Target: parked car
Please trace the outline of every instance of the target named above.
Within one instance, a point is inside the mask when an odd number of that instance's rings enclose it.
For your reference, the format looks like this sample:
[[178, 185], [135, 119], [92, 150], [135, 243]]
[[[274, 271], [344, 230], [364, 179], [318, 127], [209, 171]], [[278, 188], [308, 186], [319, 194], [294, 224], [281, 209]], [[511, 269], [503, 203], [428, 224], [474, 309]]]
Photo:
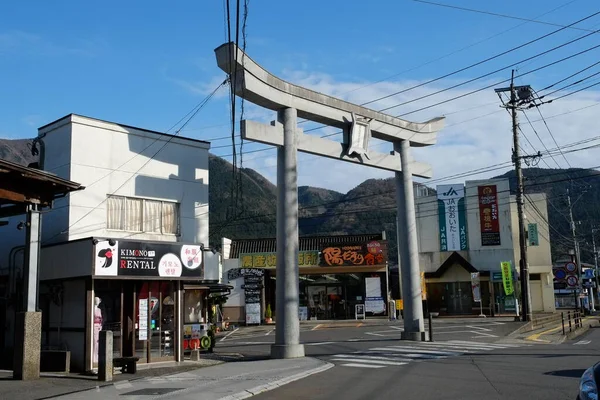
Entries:
[[600, 362], [594, 365], [586, 370], [583, 374], [580, 379], [578, 400], [598, 400], [599, 396], [598, 395], [598, 382], [600, 382]]

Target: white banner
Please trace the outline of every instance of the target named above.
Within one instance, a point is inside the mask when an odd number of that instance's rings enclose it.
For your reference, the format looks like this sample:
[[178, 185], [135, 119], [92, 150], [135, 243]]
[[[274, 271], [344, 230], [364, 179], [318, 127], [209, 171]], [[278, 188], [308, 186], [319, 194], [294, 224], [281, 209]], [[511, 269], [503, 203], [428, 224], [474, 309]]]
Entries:
[[472, 288], [473, 298], [475, 302], [481, 302], [481, 290], [479, 272], [475, 272], [477, 273], [471, 273], [471, 278]]

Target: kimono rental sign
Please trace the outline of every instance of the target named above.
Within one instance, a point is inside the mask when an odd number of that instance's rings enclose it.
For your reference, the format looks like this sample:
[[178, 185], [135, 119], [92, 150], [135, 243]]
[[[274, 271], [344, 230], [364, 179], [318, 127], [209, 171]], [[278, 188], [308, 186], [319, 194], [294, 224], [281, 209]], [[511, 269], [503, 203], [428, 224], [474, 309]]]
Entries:
[[460, 184], [455, 184], [451, 185], [441, 185], [437, 186], [438, 211], [439, 218], [440, 240], [440, 251], [455, 251], [466, 250], [468, 247], [467, 230], [465, 206], [464, 191], [464, 185]]

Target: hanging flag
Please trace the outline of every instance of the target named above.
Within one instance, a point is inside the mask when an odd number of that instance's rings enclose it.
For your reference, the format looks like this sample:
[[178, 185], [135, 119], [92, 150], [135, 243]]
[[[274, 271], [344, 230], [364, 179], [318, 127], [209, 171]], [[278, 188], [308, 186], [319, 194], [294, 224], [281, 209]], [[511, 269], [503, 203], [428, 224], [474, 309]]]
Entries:
[[512, 276], [512, 271], [511, 262], [501, 262], [502, 277], [505, 295], [509, 296], [514, 293], [514, 288]]

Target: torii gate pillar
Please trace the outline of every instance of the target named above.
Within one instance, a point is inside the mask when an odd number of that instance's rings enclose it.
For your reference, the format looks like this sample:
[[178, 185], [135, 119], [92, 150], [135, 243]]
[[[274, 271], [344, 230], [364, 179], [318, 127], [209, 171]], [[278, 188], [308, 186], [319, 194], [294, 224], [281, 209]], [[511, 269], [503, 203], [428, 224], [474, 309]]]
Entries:
[[276, 331], [275, 342], [270, 349], [272, 358], [282, 359], [304, 357], [304, 345], [299, 342], [300, 336], [298, 312], [299, 308], [299, 277], [298, 254], [299, 249], [298, 226], [297, 156], [297, 110], [293, 108], [285, 108], [277, 111], [277, 119], [283, 126], [283, 146], [277, 146], [277, 221], [276, 232], [277, 236], [276, 297]]

